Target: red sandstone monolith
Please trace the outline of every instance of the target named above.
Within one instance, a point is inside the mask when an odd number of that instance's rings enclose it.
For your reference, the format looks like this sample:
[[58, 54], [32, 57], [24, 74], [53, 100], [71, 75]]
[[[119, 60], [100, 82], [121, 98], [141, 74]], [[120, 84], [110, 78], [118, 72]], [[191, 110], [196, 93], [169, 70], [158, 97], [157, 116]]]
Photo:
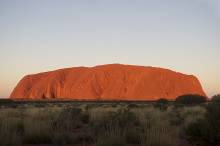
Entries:
[[18, 84], [13, 91], [10, 96], [11, 99], [60, 99], [87, 100], [155, 100], [161, 98], [165, 98], [169, 100], [174, 100], [177, 96], [187, 94], [197, 94], [205, 96], [205, 94], [199, 81], [195, 76], [191, 75], [187, 75], [169, 70], [160, 68], [127, 65], [115, 64], [111, 64], [109, 65], [104, 65], [92, 67], [77, 67], [64, 69], [31, 75], [25, 76]]

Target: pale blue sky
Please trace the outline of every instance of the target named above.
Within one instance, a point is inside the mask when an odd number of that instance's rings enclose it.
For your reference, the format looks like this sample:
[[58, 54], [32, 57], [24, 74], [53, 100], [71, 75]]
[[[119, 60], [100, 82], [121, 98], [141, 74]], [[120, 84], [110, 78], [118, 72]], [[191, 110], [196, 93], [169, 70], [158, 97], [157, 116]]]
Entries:
[[220, 92], [220, 61], [219, 57], [220, 53], [220, 0], [0, 0], [0, 68], [0, 97], [8, 97], [11, 91], [17, 83], [24, 75], [67, 67], [80, 66], [92, 66], [100, 64], [118, 63], [160, 67], [167, 68], [183, 73], [196, 75], [200, 80], [205, 91], [210, 96]]

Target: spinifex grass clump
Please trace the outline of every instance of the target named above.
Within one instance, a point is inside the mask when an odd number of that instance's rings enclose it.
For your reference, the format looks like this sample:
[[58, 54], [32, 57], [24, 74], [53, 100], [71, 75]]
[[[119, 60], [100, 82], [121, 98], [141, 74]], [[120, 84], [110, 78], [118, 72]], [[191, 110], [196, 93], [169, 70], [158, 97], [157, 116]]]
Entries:
[[104, 114], [103, 114], [92, 121], [91, 122], [92, 131], [93, 131], [98, 145], [114, 146], [115, 145], [125, 145], [128, 143], [134, 143], [138, 144], [139, 142], [139, 136], [137, 139], [136, 134], [138, 137], [138, 132], [136, 133], [132, 133], [135, 132], [139, 128], [140, 124], [140, 122], [137, 116], [133, 113], [127, 110], [123, 109], [116, 112], [111, 112], [109, 111]]
[[89, 129], [88, 131], [89, 116], [87, 112], [82, 112], [82, 109], [78, 108], [64, 108], [64, 110], [63, 108], [56, 119], [55, 118], [52, 124], [54, 136], [53, 141], [54, 143], [63, 144], [74, 144], [87, 143], [91, 143], [93, 142], [93, 138], [91, 135]]

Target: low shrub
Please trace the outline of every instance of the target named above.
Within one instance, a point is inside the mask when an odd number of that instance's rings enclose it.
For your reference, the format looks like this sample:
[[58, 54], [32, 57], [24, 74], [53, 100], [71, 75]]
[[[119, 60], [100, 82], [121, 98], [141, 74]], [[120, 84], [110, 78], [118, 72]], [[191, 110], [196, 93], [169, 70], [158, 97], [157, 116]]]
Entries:
[[220, 145], [220, 106], [220, 102], [219, 102], [213, 101], [215, 102], [211, 102], [206, 106], [207, 111], [204, 117], [190, 124], [189, 125], [186, 129], [186, 133], [188, 140], [189, 140], [194, 144], [200, 146], [215, 146]]
[[4, 99], [0, 98], [0, 104], [14, 104], [15, 102], [13, 100], [9, 99]]
[[158, 99], [154, 105], [155, 108], [158, 108], [163, 111], [167, 110], [169, 101], [167, 99], [163, 98], [159, 99]]
[[130, 109], [134, 108], [138, 108], [139, 106], [137, 104], [133, 104], [131, 103], [129, 104], [128, 104], [127, 108]]
[[211, 102], [216, 103], [216, 102], [220, 102], [220, 94], [216, 94], [218, 95], [214, 95], [211, 99]]
[[206, 102], [206, 97], [199, 95], [194, 95], [190, 94], [188, 95], [184, 95], [177, 97], [175, 101], [177, 104], [192, 105], [200, 104]]

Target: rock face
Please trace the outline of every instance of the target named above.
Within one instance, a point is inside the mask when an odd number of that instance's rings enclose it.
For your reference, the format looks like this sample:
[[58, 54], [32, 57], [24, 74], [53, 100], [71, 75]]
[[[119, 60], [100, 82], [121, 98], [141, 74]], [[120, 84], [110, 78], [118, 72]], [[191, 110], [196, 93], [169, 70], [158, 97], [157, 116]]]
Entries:
[[93, 67], [77, 67], [64, 69], [48, 72], [25, 76], [18, 84], [13, 91], [10, 96], [11, 99], [62, 99], [85, 100], [155, 100], [161, 98], [165, 98], [169, 100], [174, 100], [177, 96], [185, 94], [197, 94], [201, 95], [206, 96], [204, 92], [198, 79], [191, 75], [186, 75], [169, 70], [160, 68], [114, 64], [104, 65]]

